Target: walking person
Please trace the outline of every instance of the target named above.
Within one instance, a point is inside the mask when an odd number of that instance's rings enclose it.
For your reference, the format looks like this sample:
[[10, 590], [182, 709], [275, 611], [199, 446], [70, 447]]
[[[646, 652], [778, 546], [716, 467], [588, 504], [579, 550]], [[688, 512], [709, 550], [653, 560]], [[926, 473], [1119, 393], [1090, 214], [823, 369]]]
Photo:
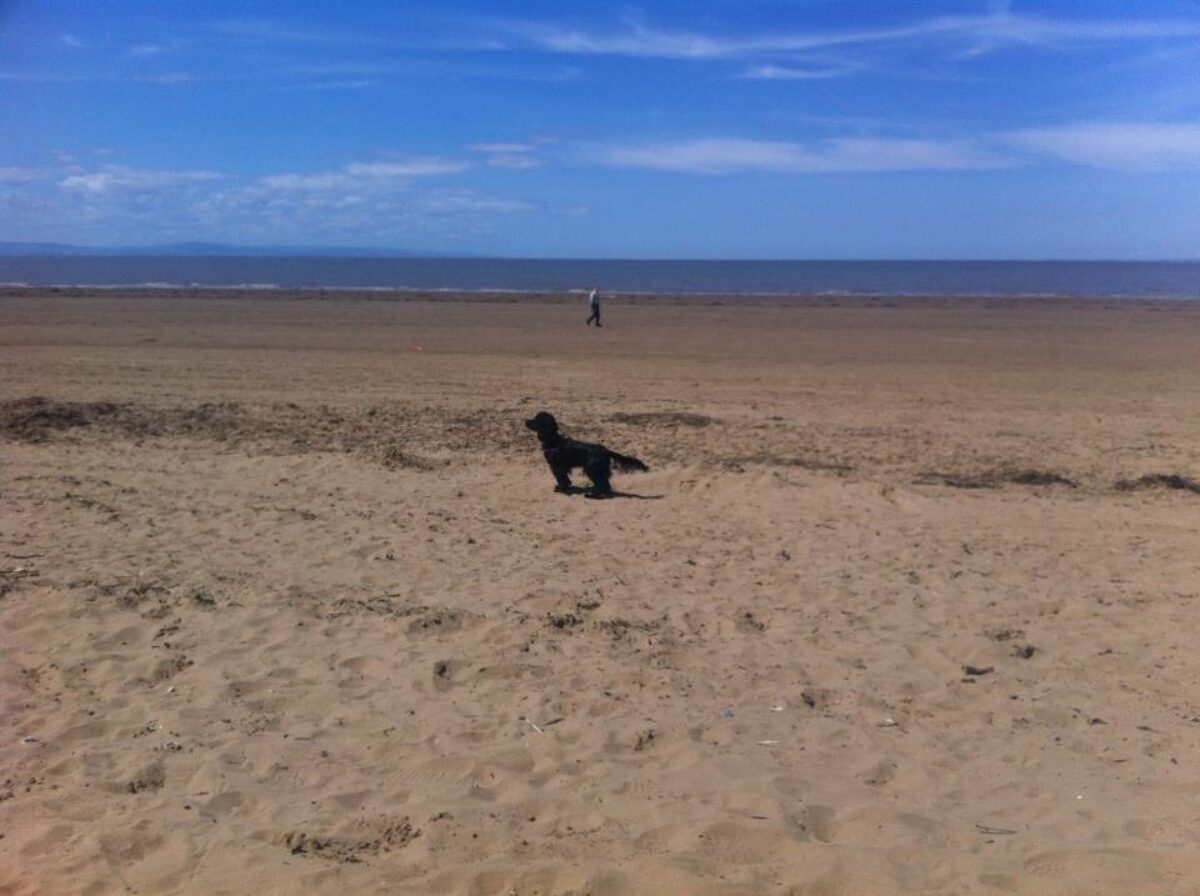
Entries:
[[589, 297], [589, 301], [590, 315], [587, 319], [587, 325], [591, 325], [594, 321], [597, 327], [601, 327], [600, 316], [600, 304], [598, 288], [593, 287], [590, 292]]

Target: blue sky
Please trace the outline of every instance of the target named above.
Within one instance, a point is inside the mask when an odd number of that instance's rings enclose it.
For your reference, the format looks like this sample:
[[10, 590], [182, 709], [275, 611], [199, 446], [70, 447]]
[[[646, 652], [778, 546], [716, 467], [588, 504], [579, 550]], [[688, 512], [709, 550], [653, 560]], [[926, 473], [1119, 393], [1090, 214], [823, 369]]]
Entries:
[[1171, 0], [849, 2], [845, 0], [652, 0], [635, 5], [561, 0], [557, 3], [275, 2], [0, 0], [0, 240], [136, 245], [194, 240], [260, 245], [360, 246], [520, 256], [755, 258], [1200, 258], [1200, 2]]

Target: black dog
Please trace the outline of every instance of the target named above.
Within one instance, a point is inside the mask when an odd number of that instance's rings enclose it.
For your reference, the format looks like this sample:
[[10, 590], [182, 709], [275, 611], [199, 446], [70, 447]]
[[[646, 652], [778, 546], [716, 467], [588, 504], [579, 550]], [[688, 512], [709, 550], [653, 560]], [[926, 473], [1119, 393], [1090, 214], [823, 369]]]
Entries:
[[572, 469], [582, 468], [593, 484], [586, 497], [599, 498], [611, 497], [614, 493], [610, 481], [611, 467], [615, 466], [619, 471], [649, 471], [648, 467], [639, 459], [622, 455], [597, 444], [581, 442], [560, 434], [555, 416], [543, 410], [524, 423], [536, 433], [542, 447], [543, 454], [556, 479], [556, 492], [571, 493], [572, 487], [569, 474]]

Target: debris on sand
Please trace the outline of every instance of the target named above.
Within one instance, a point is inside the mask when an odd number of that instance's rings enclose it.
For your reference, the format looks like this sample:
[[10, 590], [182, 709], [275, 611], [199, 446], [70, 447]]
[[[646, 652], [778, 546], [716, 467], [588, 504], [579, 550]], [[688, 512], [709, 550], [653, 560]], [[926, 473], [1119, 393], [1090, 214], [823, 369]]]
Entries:
[[1131, 491], [1158, 488], [1162, 488], [1187, 491], [1200, 495], [1200, 483], [1187, 477], [1177, 474], [1159, 474], [1144, 475], [1134, 480], [1123, 479], [1116, 482], [1114, 487], [1119, 491]]
[[1071, 488], [1078, 487], [1078, 482], [1064, 476], [1044, 470], [1001, 467], [980, 474], [966, 475], [931, 472], [922, 473], [914, 480], [914, 484], [923, 485], [940, 485], [964, 489], [986, 489], [997, 488], [1007, 484], [1030, 486], [1065, 486]]
[[110, 415], [117, 411], [117, 405], [109, 403], [86, 403], [60, 402], [37, 396], [0, 402], [0, 434], [11, 440], [36, 443], [45, 441], [51, 431], [90, 426], [95, 417]]
[[362, 830], [359, 836], [342, 837], [313, 835], [303, 831], [291, 831], [285, 833], [276, 840], [293, 855], [316, 857], [342, 863], [357, 863], [363, 861], [363, 856], [377, 856], [393, 849], [403, 847], [420, 836], [420, 830], [413, 827], [408, 817], [397, 819], [382, 818], [374, 823], [360, 822], [356, 827]]
[[1002, 481], [1014, 484], [1030, 486], [1052, 486], [1061, 485], [1073, 488], [1078, 486], [1077, 482], [1069, 478], [1051, 472], [1029, 469], [1024, 470], [1017, 470], [1003, 471], [999, 474]]
[[739, 631], [750, 633], [760, 633], [766, 630], [767, 623], [755, 616], [753, 612], [749, 610], [740, 610], [736, 618], [736, 626]]
[[617, 413], [609, 415], [607, 419], [614, 422], [640, 426], [652, 425], [675, 426], [682, 426], [696, 428], [702, 428], [720, 422], [716, 419], [703, 414], [679, 412], [643, 412], [641, 413]]
[[581, 624], [583, 620], [573, 613], [566, 613], [560, 614], [548, 613], [546, 618], [549, 625], [559, 630], [568, 630], [576, 626]]
[[796, 468], [814, 472], [827, 472], [843, 477], [853, 473], [855, 469], [852, 465], [835, 460], [829, 460], [812, 454], [796, 455], [780, 455], [764, 451], [752, 454], [731, 456], [720, 459], [721, 466], [735, 472], [743, 472], [746, 466], [755, 465]]
[[989, 638], [997, 642], [1004, 642], [1024, 637], [1024, 629], [1008, 627], [993, 627], [985, 630], [985, 635]]
[[437, 465], [428, 459], [409, 453], [396, 444], [391, 444], [382, 450], [381, 459], [382, 465], [388, 470], [405, 469], [427, 471], [435, 469]]
[[161, 789], [165, 783], [165, 772], [161, 763], [155, 762], [141, 770], [127, 786], [128, 793], [135, 794], [144, 791]]
[[975, 828], [982, 834], [995, 836], [1014, 835], [1020, 833], [1016, 830], [996, 827], [980, 823], [976, 823]]
[[27, 578], [37, 577], [40, 573], [35, 569], [20, 566], [0, 569], [0, 598], [4, 597], [16, 589], [18, 582]]
[[487, 410], [449, 417], [434, 409], [398, 406], [371, 409], [373, 413], [348, 415], [328, 406], [303, 407], [292, 402], [249, 405], [231, 401], [202, 403], [190, 406], [161, 407], [131, 402], [66, 402], [37, 397], [0, 401], [0, 440], [39, 443], [50, 441], [57, 432], [85, 431], [91, 439], [133, 439], [184, 438], [209, 440], [254, 454], [283, 455], [316, 452], [352, 453], [381, 463], [388, 469], [406, 469], [427, 472], [445, 467], [445, 462], [414, 453], [413, 448], [439, 451], [449, 444], [484, 444], [506, 448], [526, 447], [508, 411]]

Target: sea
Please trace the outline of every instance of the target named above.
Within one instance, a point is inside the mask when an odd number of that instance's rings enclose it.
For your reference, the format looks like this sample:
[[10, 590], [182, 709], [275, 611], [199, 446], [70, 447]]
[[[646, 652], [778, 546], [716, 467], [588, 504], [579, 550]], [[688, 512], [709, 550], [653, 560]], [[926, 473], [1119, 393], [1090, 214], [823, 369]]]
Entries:
[[279, 289], [559, 292], [597, 287], [606, 292], [667, 294], [776, 295], [1121, 297], [1200, 299], [1200, 262], [908, 261], [607, 260], [271, 256], [58, 256], [0, 257], [0, 284], [38, 286], [158, 287], [231, 287]]

